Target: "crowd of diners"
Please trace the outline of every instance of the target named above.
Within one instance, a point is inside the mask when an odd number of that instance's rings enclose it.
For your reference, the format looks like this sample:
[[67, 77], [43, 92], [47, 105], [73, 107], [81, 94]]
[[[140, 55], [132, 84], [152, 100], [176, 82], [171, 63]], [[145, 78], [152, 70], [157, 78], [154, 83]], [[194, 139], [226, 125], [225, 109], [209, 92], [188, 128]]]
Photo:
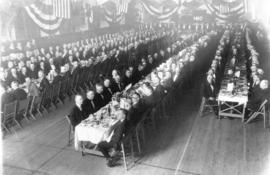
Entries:
[[[194, 66], [195, 58], [199, 57], [198, 50], [206, 48], [211, 39], [212, 35], [218, 35], [214, 32], [200, 38], [197, 42], [190, 47], [183, 49], [186, 45], [179, 45], [181, 40], [177, 40], [171, 45], [182, 46], [180, 47], [176, 47], [175, 51], [171, 55], [167, 49], [167, 57], [161, 61], [157, 69], [150, 69], [154, 71], [147, 71], [139, 80], [144, 80], [142, 84], [136, 84], [132, 86], [128, 94], [124, 95], [130, 105], [128, 109], [121, 108], [113, 111], [117, 111], [117, 118], [118, 122], [112, 126], [108, 132], [106, 132], [108, 136], [114, 131], [111, 139], [109, 142], [103, 141], [97, 144], [97, 149], [102, 152], [107, 161], [107, 165], [110, 167], [115, 165], [115, 155], [119, 149], [120, 141], [124, 133], [131, 128], [134, 128], [142, 119], [146, 111], [154, 109], [155, 113], [159, 113], [159, 115], [168, 115], [166, 109], [163, 110], [168, 100], [174, 96], [176, 91], [179, 91], [180, 83], [184, 79], [179, 79], [180, 76], [191, 76], [191, 75], [183, 73], [183, 67], [188, 69]], [[75, 95], [75, 104], [69, 116], [69, 117], [74, 128], [75, 127], [87, 118], [95, 116], [92, 115], [108, 103], [112, 97], [118, 98], [117, 93], [123, 91], [125, 86], [129, 84], [134, 84], [132, 71], [128, 68], [122, 80], [120, 74], [115, 69], [112, 73], [112, 84], [109, 78], [104, 80], [104, 85], [97, 83], [95, 86], [95, 90], [88, 90], [85, 99], [80, 95]], [[193, 33], [191, 42], [195, 42], [196, 37]], [[140, 92], [139, 88], [143, 88], [146, 92]], [[170, 92], [175, 87], [175, 92]], [[93, 118], [93, 120], [98, 120], [97, 118]], [[144, 58], [140, 61], [144, 62]], [[166, 60], [166, 63], [161, 64]], [[191, 69], [187, 71], [190, 73]], [[147, 65], [149, 63], [143, 63]], [[143, 95], [145, 93], [148, 95]]]
[[[87, 108], [88, 114], [97, 110], [109, 101], [112, 94], [122, 90], [126, 85], [138, 82], [141, 78], [150, 73], [152, 69], [180, 50], [193, 42], [199, 36], [198, 32], [193, 34], [185, 40], [183, 40], [181, 30], [175, 27], [167, 28], [169, 27], [156, 29], [150, 28], [143, 28], [130, 30], [111, 34], [107, 34], [93, 38], [50, 46], [47, 48], [38, 48], [35, 44], [34, 40], [27, 43], [24, 49], [22, 49], [20, 43], [15, 50], [13, 42], [6, 52], [7, 54], [1, 56], [0, 82], [3, 93], [1, 97], [1, 111], [5, 114], [5, 107], [14, 102], [20, 105], [20, 102], [28, 99], [31, 101], [32, 97], [40, 97], [41, 101], [39, 107], [40, 111], [48, 109], [52, 106], [56, 106], [60, 102], [64, 102], [65, 97], [70, 97], [79, 92], [85, 91], [88, 99], [94, 98], [95, 103], [93, 108]], [[50, 95], [59, 90], [59, 98], [55, 99]], [[98, 95], [103, 92], [107, 95]], [[65, 90], [70, 86], [70, 91]], [[60, 86], [60, 90], [56, 88]], [[29, 105], [33, 104], [29, 101]]]
[[[43, 48], [37, 48], [34, 42], [28, 42], [23, 50], [19, 43], [15, 50], [13, 42], [8, 51], [9, 55], [1, 56], [1, 86], [5, 92], [2, 97], [2, 106], [15, 100], [21, 100], [25, 98], [27, 94], [31, 96], [39, 95], [52, 85], [58, 83], [62, 80], [69, 77], [74, 76], [82, 72], [91, 72], [93, 76], [97, 74], [98, 72], [104, 76], [109, 76], [110, 72], [107, 71], [105, 75], [103, 70], [98, 68], [107, 62], [105, 69], [117, 69], [123, 71], [122, 65], [130, 65], [130, 70], [136, 73], [138, 69], [143, 74], [147, 72], [156, 64], [159, 57], [165, 57], [176, 48], [165, 47], [173, 40], [178, 38], [179, 31], [174, 30], [166, 31], [156, 31], [152, 29], [144, 29], [139, 31], [135, 30], [125, 31], [120, 33], [108, 34], [97, 37], [70, 43], [64, 43], [61, 45], [51, 46], [47, 49]], [[97, 77], [86, 77], [93, 79], [91, 83], [96, 83]], [[151, 54], [147, 55], [148, 51], [147, 49], [151, 49]], [[129, 60], [134, 61], [134, 64], [127, 63]], [[125, 74], [129, 74], [127, 68]]]
[[214, 59], [212, 62], [211, 66], [206, 75], [206, 79], [203, 85], [203, 95], [210, 105], [212, 105], [213, 110], [218, 118], [217, 94], [219, 93], [222, 79], [223, 79], [225, 67], [228, 66], [228, 74], [234, 74], [236, 65], [241, 59], [245, 59], [244, 65], [246, 68], [246, 76], [248, 84], [247, 85], [249, 89], [248, 94], [248, 101], [245, 116], [246, 120], [251, 113], [253, 113], [258, 110], [263, 101], [269, 98], [269, 94], [268, 81], [264, 75], [264, 71], [259, 67], [259, 53], [255, 50], [250, 38], [251, 32], [249, 28], [246, 28], [245, 30], [238, 28], [228, 28], [221, 39]]

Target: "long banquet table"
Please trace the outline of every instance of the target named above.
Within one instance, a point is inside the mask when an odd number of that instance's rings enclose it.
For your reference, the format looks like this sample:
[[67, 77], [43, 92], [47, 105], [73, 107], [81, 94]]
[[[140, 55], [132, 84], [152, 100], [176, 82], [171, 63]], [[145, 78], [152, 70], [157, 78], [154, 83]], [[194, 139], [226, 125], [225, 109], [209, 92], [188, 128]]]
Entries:
[[[142, 88], [145, 83], [149, 83], [155, 91], [156, 86], [151, 81], [151, 73], [131, 87], [125, 88], [127, 89], [116, 96], [120, 97], [120, 102], [116, 102], [116, 100], [113, 100], [94, 114], [89, 116], [90, 117], [83, 121], [78, 125], [75, 128], [74, 142], [75, 150], [83, 149], [84, 152], [84, 148], [81, 142], [92, 142], [93, 144], [97, 144], [102, 141], [106, 141], [109, 142], [112, 135], [105, 137], [106, 133], [110, 128], [117, 120], [114, 114], [116, 114], [118, 109], [124, 108], [128, 110], [131, 108], [128, 102], [131, 98], [131, 92], [135, 91], [141, 95], [141, 99], [150, 95]], [[188, 62], [184, 54], [180, 56], [176, 55], [170, 58], [164, 63], [163, 63], [153, 71], [163, 71], [161, 72], [169, 71], [173, 74], [177, 75], [176, 69], [169, 69], [169, 65], [173, 62]], [[210, 37], [205, 37], [208, 38], [201, 41], [200, 46], [201, 48], [205, 40], [210, 40]], [[187, 48], [183, 50], [182, 49], [181, 53], [187, 53]], [[189, 47], [192, 48], [196, 45], [195, 44]]]
[[[249, 89], [247, 81], [246, 72], [246, 67], [245, 63], [242, 59], [236, 66], [236, 71], [232, 75], [228, 75], [229, 69], [228, 65], [225, 69], [225, 76], [221, 84], [221, 88], [217, 98], [219, 109], [219, 116], [231, 117], [240, 118], [244, 121], [246, 107], [248, 100], [248, 89]], [[238, 75], [236, 77], [236, 74], [240, 74]]]

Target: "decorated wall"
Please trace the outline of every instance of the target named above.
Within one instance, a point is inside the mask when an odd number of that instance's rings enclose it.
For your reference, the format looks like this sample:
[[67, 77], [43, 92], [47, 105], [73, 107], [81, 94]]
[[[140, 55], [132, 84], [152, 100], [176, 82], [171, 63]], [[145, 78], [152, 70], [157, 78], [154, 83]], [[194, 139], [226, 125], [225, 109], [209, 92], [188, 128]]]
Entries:
[[[101, 28], [113, 27], [121, 25], [137, 25], [141, 23], [152, 23], [156, 22], [163, 23], [214, 23], [237, 22], [243, 18], [248, 10], [246, 0], [10, 0], [8, 4], [3, 4], [8, 6], [0, 9], [2, 20], [1, 27], [1, 34], [6, 40], [23, 39], [47, 36], [87, 30], [95, 30]], [[10, 13], [8, 9], [13, 9]]]

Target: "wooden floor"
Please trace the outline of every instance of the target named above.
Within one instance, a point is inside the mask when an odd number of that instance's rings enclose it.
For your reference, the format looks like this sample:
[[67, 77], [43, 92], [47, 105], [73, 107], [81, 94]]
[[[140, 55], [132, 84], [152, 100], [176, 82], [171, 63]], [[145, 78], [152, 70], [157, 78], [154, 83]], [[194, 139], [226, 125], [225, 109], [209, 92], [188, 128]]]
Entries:
[[119, 175], [123, 174], [136, 175], [147, 175], [151, 174], [160, 175], [168, 175], [172, 174], [179, 175], [220, 175], [270, 175], [270, 129], [263, 129], [263, 121], [258, 121], [244, 126], [240, 120], [217, 119], [211, 114], [199, 118], [197, 114], [200, 98], [195, 90], [190, 92], [183, 96], [179, 103], [173, 107], [174, 114], [169, 121], [161, 120], [158, 125], [158, 132], [154, 133], [149, 131], [147, 143], [144, 147], [144, 152], [142, 157], [137, 159], [135, 164], [126, 173], [122, 165], [112, 168], [106, 167], [105, 158], [89, 155], [82, 157], [80, 152], [75, 152], [72, 146], [67, 147], [67, 122], [63, 117], [71, 107], [71, 102], [64, 106], [60, 106], [58, 110], [45, 115], [45, 117], [29, 123], [24, 123], [24, 129], [18, 129], [16, 134], [6, 136], [3, 141], [4, 149], [4, 175], [28, 175], [32, 174], [37, 175], [82, 175], [86, 174], [97, 175]]

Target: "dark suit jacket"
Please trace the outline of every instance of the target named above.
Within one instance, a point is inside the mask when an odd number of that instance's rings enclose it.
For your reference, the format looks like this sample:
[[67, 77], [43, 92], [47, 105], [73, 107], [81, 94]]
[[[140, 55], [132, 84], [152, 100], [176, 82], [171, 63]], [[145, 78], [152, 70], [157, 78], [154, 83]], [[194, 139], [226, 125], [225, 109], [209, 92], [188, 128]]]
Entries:
[[97, 93], [96, 92], [94, 100], [96, 104], [98, 109], [99, 109], [104, 106], [106, 105], [106, 101], [104, 93], [101, 94]]
[[23, 100], [27, 98], [27, 93], [22, 89], [19, 88], [15, 90], [11, 93], [15, 96], [15, 99], [19, 101], [19, 100]]
[[48, 78], [43, 78], [40, 83], [40, 84], [39, 88], [41, 92], [43, 91], [50, 86], [50, 84], [48, 80], [46, 79]]
[[127, 77], [128, 76], [124, 76], [122, 80], [123, 84], [124, 88], [125, 87], [131, 83], [132, 83], [132, 79]]
[[261, 90], [263, 89], [258, 89], [254, 92], [253, 93], [249, 99], [248, 106], [250, 108], [255, 111], [256, 109], [257, 111], [263, 101], [266, 99], [269, 100], [269, 94], [270, 96], [269, 89]]
[[4, 106], [4, 105], [12, 102], [16, 100], [16, 98], [13, 93], [5, 92], [2, 94], [1, 101], [2, 111]]
[[143, 115], [143, 114], [146, 110], [147, 109], [147, 105], [146, 105], [144, 100], [141, 99], [136, 105], [131, 108], [128, 114], [127, 118], [128, 122], [128, 126], [131, 127], [136, 125], [141, 119]]
[[70, 113], [70, 117], [71, 123], [73, 127], [77, 126], [81, 121], [85, 119], [85, 115], [83, 111], [82, 111], [75, 105], [72, 109]]
[[55, 76], [57, 77], [54, 77], [52, 84], [55, 84], [60, 82], [61, 80], [62, 82], [63, 77], [59, 75]]
[[96, 107], [92, 106], [92, 104], [90, 100], [86, 98], [83, 102], [82, 107], [82, 109], [84, 113], [87, 117], [91, 114], [95, 113], [98, 109], [96, 104], [95, 103], [93, 99], [93, 101], [95, 105], [95, 106]]
[[119, 87], [117, 83], [113, 80], [111, 86], [112, 89], [114, 93], [119, 92], [121, 92], [124, 88], [123, 84], [124, 83], [120, 82], [121, 90]]
[[119, 143], [119, 142], [121, 139], [125, 130], [125, 121], [118, 121], [113, 127], [114, 134], [113, 135], [110, 142], [113, 143], [117, 143], [115, 144]]
[[213, 84], [213, 90], [210, 85], [206, 80], [203, 84], [203, 96], [207, 99], [210, 97], [214, 97], [215, 99], [216, 95], [215, 92], [215, 88]]
[[111, 98], [113, 94], [113, 92], [110, 88], [110, 92], [108, 88], [104, 87], [103, 93], [105, 97], [105, 100], [106, 104], [111, 101]]
[[29, 77], [33, 79], [37, 79], [38, 77], [38, 73], [35, 69], [34, 71], [30, 69], [29, 69], [28, 73]]

